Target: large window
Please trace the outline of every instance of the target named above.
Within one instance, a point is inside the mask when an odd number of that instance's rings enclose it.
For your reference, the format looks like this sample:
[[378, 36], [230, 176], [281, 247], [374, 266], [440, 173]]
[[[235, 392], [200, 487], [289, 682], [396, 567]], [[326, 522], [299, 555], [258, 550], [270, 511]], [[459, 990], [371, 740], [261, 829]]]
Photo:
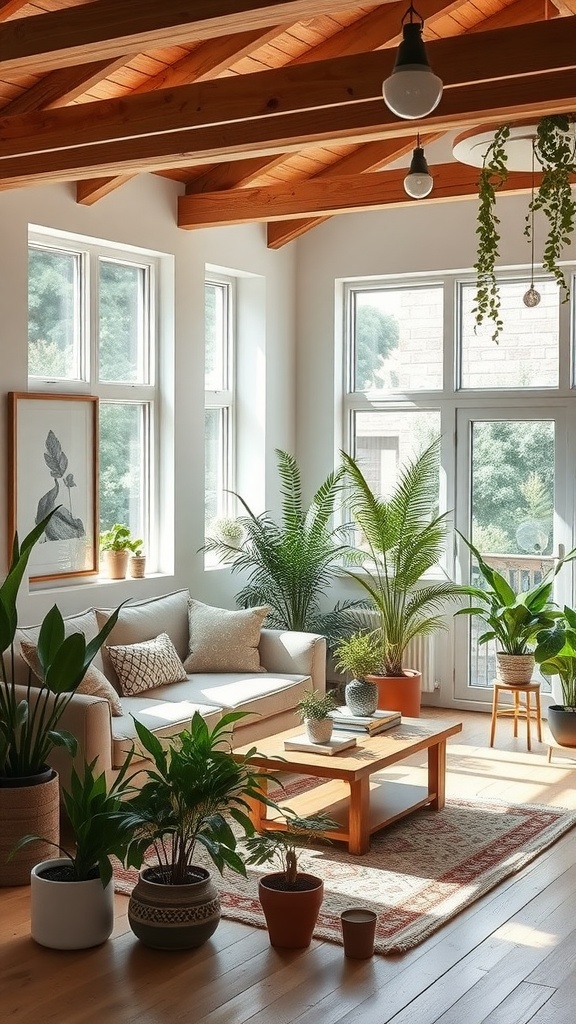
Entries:
[[99, 490], [100, 530], [107, 529], [117, 522], [128, 524], [133, 534], [144, 539], [148, 551], [156, 546], [152, 542], [154, 459], [157, 443], [157, 363], [156, 359], [157, 261], [95, 244], [74, 243], [31, 233], [29, 244], [29, 341], [28, 346], [30, 387], [89, 392], [99, 397]]
[[234, 350], [235, 292], [233, 279], [210, 274], [205, 281], [205, 531], [209, 530], [211, 524], [215, 519], [229, 514], [231, 506], [230, 490], [234, 485], [234, 375], [233, 356]]
[[[527, 589], [547, 571], [557, 553], [574, 545], [574, 463], [576, 459], [576, 413], [574, 409], [574, 287], [569, 305], [551, 278], [543, 276], [535, 282], [542, 299], [537, 308], [527, 308], [521, 300], [530, 282], [524, 273], [502, 275], [501, 286], [503, 330], [498, 345], [493, 341], [490, 323], [477, 328], [474, 317], [475, 281], [454, 274], [425, 279], [352, 282], [345, 285], [345, 338], [343, 442], [358, 457], [374, 489], [385, 496], [392, 489], [401, 462], [423, 448], [431, 436], [442, 434], [442, 474], [439, 490], [439, 507], [453, 509], [455, 524], [509, 580], [514, 588]], [[481, 628], [475, 619], [457, 618], [454, 662], [444, 664], [443, 678], [454, 682], [453, 697], [485, 700], [494, 675], [494, 650], [477, 643]], [[447, 554], [450, 575], [476, 582], [477, 571], [467, 549], [460, 551], [460, 563], [451, 549]], [[557, 601], [574, 603], [569, 568], [558, 582]]]

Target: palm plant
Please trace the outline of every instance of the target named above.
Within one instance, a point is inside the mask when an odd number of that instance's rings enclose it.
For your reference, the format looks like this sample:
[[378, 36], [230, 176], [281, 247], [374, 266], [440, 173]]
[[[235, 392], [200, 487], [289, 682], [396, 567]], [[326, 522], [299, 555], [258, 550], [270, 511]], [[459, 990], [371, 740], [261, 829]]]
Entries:
[[342, 491], [343, 467], [329, 474], [314, 495], [308, 509], [304, 506], [300, 472], [294, 456], [276, 448], [282, 499], [281, 520], [278, 524], [267, 511], [257, 516], [240, 495], [236, 496], [246, 512], [237, 520], [245, 535], [241, 548], [216, 537], [207, 540], [204, 550], [217, 552], [221, 560], [230, 564], [233, 572], [248, 572], [247, 581], [235, 598], [242, 608], [267, 605], [271, 608], [266, 622], [269, 627], [322, 633], [330, 644], [343, 634], [357, 627], [357, 620], [346, 614], [348, 610], [364, 602], [345, 600], [326, 612], [320, 606], [334, 578], [342, 573], [342, 564], [358, 561], [347, 541], [348, 527], [333, 527], [332, 522]]
[[392, 495], [387, 499], [376, 497], [355, 459], [343, 452], [345, 470], [351, 485], [350, 505], [355, 522], [365, 538], [367, 549], [359, 552], [364, 557], [363, 574], [348, 572], [368, 594], [379, 617], [379, 638], [381, 642], [381, 664], [378, 674], [389, 676], [403, 676], [403, 654], [409, 642], [419, 635], [428, 635], [447, 626], [441, 613], [445, 604], [461, 595], [463, 588], [451, 581], [421, 583], [430, 569], [438, 567], [448, 531], [448, 513], [436, 514], [440, 441], [438, 437], [424, 451], [401, 470]]

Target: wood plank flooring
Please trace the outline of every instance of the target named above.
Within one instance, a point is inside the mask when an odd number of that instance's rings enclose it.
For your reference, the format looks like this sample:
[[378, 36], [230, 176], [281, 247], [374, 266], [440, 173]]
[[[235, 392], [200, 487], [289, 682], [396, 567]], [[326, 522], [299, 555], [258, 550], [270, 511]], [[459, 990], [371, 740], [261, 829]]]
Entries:
[[[576, 833], [574, 829], [524, 870], [472, 905], [424, 943], [405, 954], [360, 961], [346, 960], [340, 945], [314, 940], [309, 950], [280, 952], [270, 948], [266, 931], [223, 920], [211, 941], [192, 953], [161, 953], [146, 949], [133, 937], [126, 919], [127, 898], [116, 896], [116, 924], [113, 938], [97, 949], [68, 953], [39, 948], [29, 937], [28, 887], [0, 890], [0, 1021], [4, 1024], [315, 1024], [573, 1024], [576, 1017], [576, 912], [572, 901], [576, 886]], [[521, 726], [519, 739], [512, 739], [512, 722], [499, 721], [494, 750], [487, 747], [491, 720], [487, 714], [425, 709], [427, 717], [463, 720], [464, 730], [448, 744], [447, 797], [475, 796], [576, 807], [576, 760], [556, 752], [548, 765], [546, 744], [535, 743], [528, 754]], [[419, 782], [425, 771], [425, 753], [399, 769]]]

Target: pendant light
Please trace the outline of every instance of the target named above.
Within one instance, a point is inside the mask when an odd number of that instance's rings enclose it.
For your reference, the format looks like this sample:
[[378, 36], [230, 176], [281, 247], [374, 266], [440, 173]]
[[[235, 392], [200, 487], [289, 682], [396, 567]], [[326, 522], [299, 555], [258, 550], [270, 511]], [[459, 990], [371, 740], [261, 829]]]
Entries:
[[382, 87], [384, 100], [389, 109], [398, 116], [405, 119], [417, 119], [428, 115], [437, 107], [442, 95], [443, 83], [432, 71], [428, 61], [422, 35], [424, 21], [411, 3], [402, 20], [403, 39], [398, 48], [395, 64], [391, 75], [384, 82]]
[[425, 198], [431, 193], [433, 186], [433, 179], [430, 173], [424, 153], [424, 149], [420, 145], [420, 137], [418, 133], [416, 149], [414, 149], [408, 173], [403, 182], [405, 192], [411, 197], [417, 199]]
[[534, 286], [534, 252], [535, 248], [534, 229], [534, 203], [535, 187], [534, 180], [535, 168], [534, 137], [532, 140], [532, 153], [531, 172], [532, 176], [531, 191], [530, 218], [531, 259], [531, 283], [529, 288], [525, 293], [523, 297], [524, 304], [529, 308], [534, 308], [541, 302], [541, 296]]

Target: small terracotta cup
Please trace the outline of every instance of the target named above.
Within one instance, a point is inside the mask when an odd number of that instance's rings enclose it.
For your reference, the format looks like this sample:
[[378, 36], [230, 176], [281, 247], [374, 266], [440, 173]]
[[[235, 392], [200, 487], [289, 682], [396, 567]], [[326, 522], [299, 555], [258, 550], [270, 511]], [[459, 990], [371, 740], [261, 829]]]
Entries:
[[363, 908], [349, 908], [341, 913], [341, 923], [345, 956], [356, 959], [367, 959], [373, 955], [377, 914], [370, 910]]

